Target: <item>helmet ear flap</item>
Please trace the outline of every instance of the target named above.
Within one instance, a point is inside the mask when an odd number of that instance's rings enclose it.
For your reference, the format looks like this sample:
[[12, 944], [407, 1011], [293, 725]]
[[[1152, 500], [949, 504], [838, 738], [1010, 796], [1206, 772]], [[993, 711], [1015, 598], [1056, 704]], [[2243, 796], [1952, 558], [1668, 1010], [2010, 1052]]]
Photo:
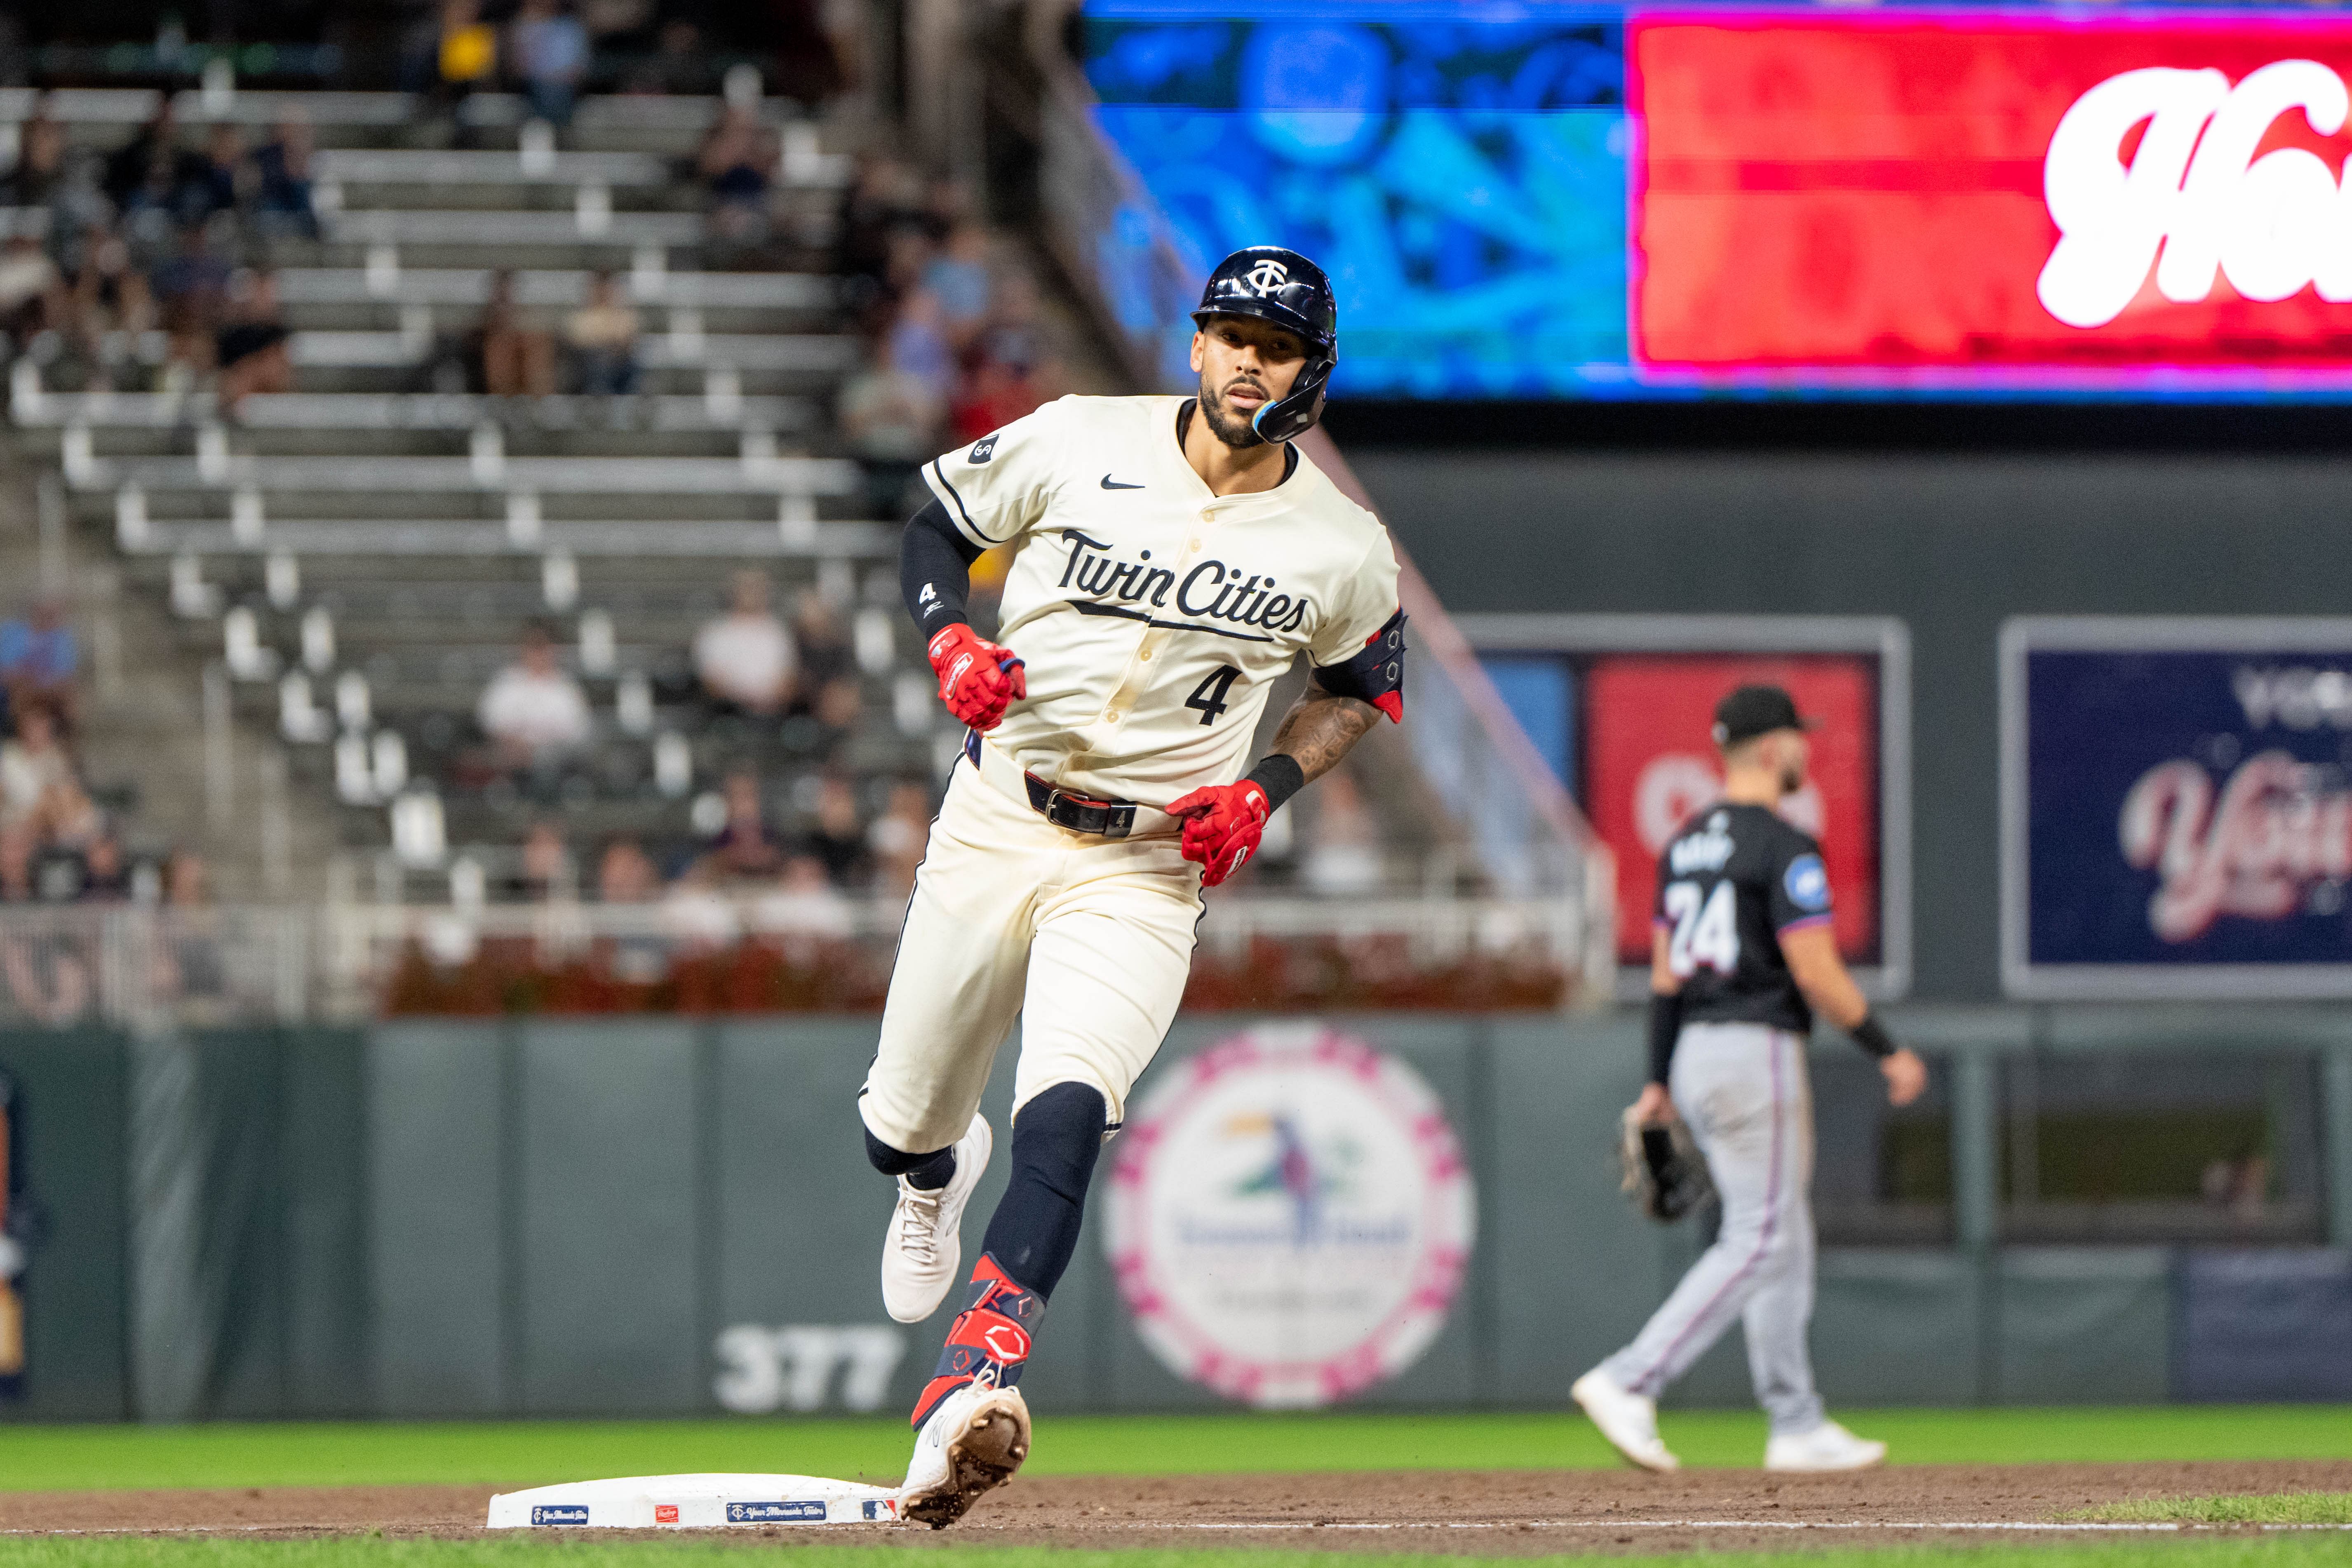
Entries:
[[1294, 439], [1316, 425], [1323, 409], [1328, 380], [1336, 364], [1336, 357], [1325, 355], [1308, 360], [1291, 390], [1284, 398], [1262, 406], [1252, 421], [1253, 431], [1270, 445]]

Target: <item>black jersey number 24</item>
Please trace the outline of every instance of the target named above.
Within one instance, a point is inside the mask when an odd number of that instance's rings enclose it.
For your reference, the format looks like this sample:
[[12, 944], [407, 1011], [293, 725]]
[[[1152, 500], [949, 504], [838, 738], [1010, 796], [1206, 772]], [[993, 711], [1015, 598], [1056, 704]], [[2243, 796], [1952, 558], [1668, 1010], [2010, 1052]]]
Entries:
[[1202, 712], [1201, 724], [1208, 727], [1229, 710], [1226, 699], [1232, 686], [1241, 672], [1236, 667], [1225, 665], [1209, 674], [1185, 700], [1184, 707]]
[[1663, 892], [1663, 909], [1674, 926], [1668, 941], [1668, 967], [1678, 979], [1687, 979], [1702, 965], [1727, 976], [1738, 970], [1740, 947], [1733, 884], [1727, 879], [1716, 883], [1711, 893], [1696, 880], [1670, 883]]

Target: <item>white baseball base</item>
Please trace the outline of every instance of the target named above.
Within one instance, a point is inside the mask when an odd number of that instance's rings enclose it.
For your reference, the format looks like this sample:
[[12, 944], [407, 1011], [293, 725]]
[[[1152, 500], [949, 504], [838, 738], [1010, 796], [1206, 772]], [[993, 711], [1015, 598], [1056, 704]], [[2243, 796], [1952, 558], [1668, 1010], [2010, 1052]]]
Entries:
[[774, 1525], [892, 1524], [899, 1521], [897, 1489], [840, 1480], [786, 1475], [692, 1474], [629, 1478], [554, 1485], [492, 1497], [486, 1524], [491, 1529], [570, 1526], [630, 1529], [744, 1527]]

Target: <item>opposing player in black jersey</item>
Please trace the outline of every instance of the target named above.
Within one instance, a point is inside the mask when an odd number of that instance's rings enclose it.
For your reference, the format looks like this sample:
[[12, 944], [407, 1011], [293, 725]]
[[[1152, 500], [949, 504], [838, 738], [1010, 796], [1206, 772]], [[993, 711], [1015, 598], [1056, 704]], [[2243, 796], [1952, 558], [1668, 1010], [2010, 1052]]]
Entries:
[[1878, 1059], [1895, 1106], [1913, 1102], [1927, 1085], [1923, 1061], [1892, 1039], [1845, 969], [1831, 931], [1831, 888], [1817, 844], [1778, 814], [1777, 805], [1805, 784], [1809, 729], [1782, 689], [1757, 685], [1735, 689], [1717, 705], [1713, 733], [1727, 769], [1723, 797], [1686, 824], [1661, 854], [1654, 931], [1649, 1080], [1632, 1112], [1647, 1126], [1681, 1115], [1703, 1153], [1723, 1205], [1719, 1236], [1632, 1343], [1576, 1381], [1571, 1394], [1605, 1436], [1632, 1463], [1657, 1471], [1679, 1467], [1656, 1433], [1655, 1397], [1741, 1318], [1756, 1394], [1771, 1422], [1764, 1466], [1774, 1470], [1844, 1470], [1879, 1464], [1885, 1445], [1859, 1438], [1826, 1416], [1813, 1384], [1807, 1338], [1814, 1295], [1814, 1232], [1808, 1194], [1814, 1150], [1805, 1043], [1817, 1010]]

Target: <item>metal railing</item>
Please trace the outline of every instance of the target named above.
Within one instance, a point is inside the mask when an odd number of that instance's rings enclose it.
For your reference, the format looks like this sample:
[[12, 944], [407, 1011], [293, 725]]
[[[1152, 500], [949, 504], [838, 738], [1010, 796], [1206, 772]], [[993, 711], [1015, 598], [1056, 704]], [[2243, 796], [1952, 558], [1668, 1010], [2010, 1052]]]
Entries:
[[175, 1024], [297, 1023], [318, 1016], [326, 999], [319, 985], [316, 910], [284, 907], [176, 908], [118, 904], [0, 909], [0, 1027], [104, 1026], [144, 1032]]
[[[739, 895], [687, 887], [656, 902], [609, 906], [561, 896], [535, 903], [341, 903], [186, 909], [135, 903], [0, 908], [0, 1029], [111, 1027], [143, 1034], [181, 1027], [348, 1022], [398, 1016], [877, 1013], [886, 995], [905, 906], [899, 900], [775, 891]], [[1211, 898], [1185, 1002], [1188, 1011], [1297, 1012], [1394, 1008], [1441, 1011], [1553, 1011], [1578, 999], [1584, 925], [1573, 903], [1553, 899], [1324, 899], [1225, 894]]]

